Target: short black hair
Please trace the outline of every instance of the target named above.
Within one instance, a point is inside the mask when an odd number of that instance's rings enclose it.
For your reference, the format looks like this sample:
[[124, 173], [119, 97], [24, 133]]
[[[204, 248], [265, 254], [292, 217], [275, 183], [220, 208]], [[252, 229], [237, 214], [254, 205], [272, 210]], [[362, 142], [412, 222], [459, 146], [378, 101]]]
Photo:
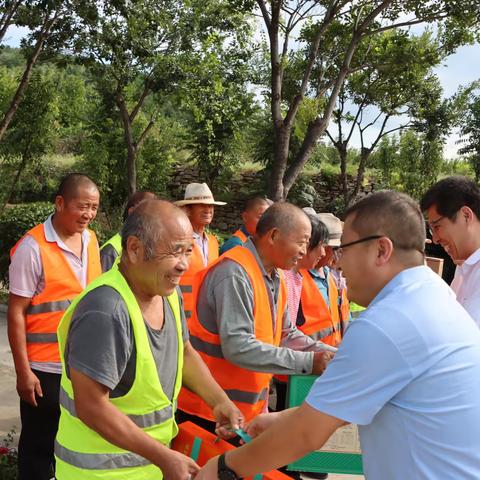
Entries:
[[261, 204], [265, 204], [269, 205], [269, 204], [268, 200], [264, 197], [257, 195], [258, 196], [251, 197], [246, 200], [244, 204], [243, 211], [244, 212], [248, 211]]
[[312, 229], [308, 247], [308, 250], [311, 250], [317, 247], [320, 243], [327, 244], [329, 240], [329, 232], [325, 224], [315, 215], [306, 213], [310, 221]]
[[125, 209], [123, 213], [123, 221], [125, 221], [128, 216], [128, 212], [131, 208], [136, 206], [143, 201], [147, 199], [158, 199], [155, 193], [148, 191], [137, 191], [129, 196]]
[[472, 180], [463, 176], [451, 176], [441, 180], [432, 186], [423, 196], [420, 203], [421, 210], [425, 211], [434, 206], [440, 215], [453, 220], [461, 207], [468, 206], [480, 221], [480, 187]]
[[57, 191], [56, 196], [61, 196], [67, 201], [68, 201], [76, 196], [78, 188], [81, 186], [87, 186], [95, 188], [97, 190], [99, 190], [96, 184], [88, 175], [80, 173], [70, 173], [64, 177], [61, 181]]
[[288, 202], [277, 202], [267, 208], [267, 209], [260, 218], [256, 228], [256, 237], [262, 237], [274, 227], [284, 233], [290, 232], [296, 226], [299, 217], [306, 216], [306, 213], [298, 207]]
[[392, 190], [384, 190], [366, 196], [347, 209], [345, 218], [355, 214], [351, 227], [361, 236], [366, 237], [372, 235], [380, 235], [389, 237], [396, 248], [402, 250], [415, 250], [424, 254], [426, 233], [424, 219], [418, 204], [408, 195]]

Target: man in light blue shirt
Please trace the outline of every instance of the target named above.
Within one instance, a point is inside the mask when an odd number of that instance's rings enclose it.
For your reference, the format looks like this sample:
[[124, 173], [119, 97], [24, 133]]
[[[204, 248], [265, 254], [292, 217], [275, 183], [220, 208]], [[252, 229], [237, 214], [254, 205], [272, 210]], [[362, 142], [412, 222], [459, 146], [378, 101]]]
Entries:
[[[341, 245], [338, 249], [340, 263], [352, 300], [367, 308], [349, 328], [335, 357], [314, 385], [302, 407], [257, 417], [246, 429], [252, 436], [264, 432], [255, 442], [225, 455], [225, 465], [241, 477], [270, 470], [320, 448], [336, 429], [347, 423], [357, 423], [359, 427], [365, 476], [369, 480], [393, 480], [480, 479], [480, 333], [473, 320], [456, 300], [445, 283], [424, 265], [425, 228], [420, 210], [412, 199], [396, 192], [387, 191], [367, 196], [347, 211]], [[217, 462], [214, 458], [200, 473], [196, 480], [215, 477]], [[290, 438], [302, 438], [301, 442], [291, 442]]]

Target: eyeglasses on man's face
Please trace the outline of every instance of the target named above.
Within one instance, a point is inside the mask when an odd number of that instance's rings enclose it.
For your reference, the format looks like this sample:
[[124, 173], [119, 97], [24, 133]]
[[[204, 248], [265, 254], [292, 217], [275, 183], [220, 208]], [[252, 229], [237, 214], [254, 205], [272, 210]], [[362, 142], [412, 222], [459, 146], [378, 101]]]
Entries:
[[368, 241], [380, 239], [381, 238], [385, 236], [383, 235], [371, 235], [354, 241], [339, 245], [340, 246], [333, 247], [333, 249], [336, 260], [338, 260], [341, 258], [344, 249], [357, 244], [363, 243]]
[[447, 218], [444, 216], [440, 216], [440, 217], [430, 222], [428, 222], [428, 229], [431, 236], [433, 237], [434, 235], [437, 231], [440, 226], [439, 223], [441, 221], [445, 218]]

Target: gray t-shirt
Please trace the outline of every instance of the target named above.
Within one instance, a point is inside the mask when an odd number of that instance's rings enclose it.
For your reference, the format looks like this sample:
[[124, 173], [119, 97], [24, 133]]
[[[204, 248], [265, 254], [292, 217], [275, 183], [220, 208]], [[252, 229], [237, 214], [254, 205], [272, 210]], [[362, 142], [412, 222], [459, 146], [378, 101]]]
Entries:
[[[220, 334], [222, 353], [229, 361], [243, 368], [259, 372], [290, 375], [295, 374], [309, 374], [312, 370], [314, 352], [335, 349], [320, 342], [316, 342], [292, 325], [286, 308], [282, 319], [277, 319], [282, 324], [274, 327], [282, 329], [281, 348], [257, 340], [254, 331], [254, 296], [250, 278], [243, 266], [230, 259], [224, 259], [207, 273], [199, 292], [197, 310], [199, 321], [208, 331]], [[262, 272], [269, 300], [272, 319], [276, 318], [277, 308], [280, 286], [280, 275], [275, 269], [271, 275], [267, 274], [252, 240], [248, 239], [244, 245], [255, 257]], [[196, 338], [192, 335], [191, 344], [196, 347]]]
[[[79, 303], [73, 315], [69, 331], [65, 355], [68, 375], [71, 367], [110, 389], [110, 398], [124, 396], [131, 388], [135, 379], [136, 359], [136, 351], [133, 329], [126, 304], [118, 292], [109, 286], [101, 286], [88, 293]], [[145, 322], [149, 341], [155, 361], [162, 389], [168, 398], [172, 399], [177, 371], [178, 341], [175, 325], [175, 319], [168, 300], [164, 297], [164, 324], [161, 330], [155, 330]], [[182, 298], [178, 288], [181, 307], [183, 340], [188, 342], [188, 329], [183, 311]]]
[[119, 254], [111, 244], [106, 244], [100, 251], [100, 260], [103, 273], [104, 272], [109, 271], [112, 267]]

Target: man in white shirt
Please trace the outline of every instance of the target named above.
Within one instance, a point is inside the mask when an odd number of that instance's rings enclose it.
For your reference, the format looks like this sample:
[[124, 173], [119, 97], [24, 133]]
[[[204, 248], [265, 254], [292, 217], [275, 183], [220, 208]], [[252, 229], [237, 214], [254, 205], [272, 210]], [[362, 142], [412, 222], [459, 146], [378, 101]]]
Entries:
[[458, 302], [464, 307], [480, 327], [480, 187], [468, 177], [452, 176], [441, 180], [431, 187], [425, 194], [420, 203], [422, 211], [426, 212], [428, 222], [433, 241], [441, 245], [457, 265], [454, 279], [451, 286], [456, 294]]

